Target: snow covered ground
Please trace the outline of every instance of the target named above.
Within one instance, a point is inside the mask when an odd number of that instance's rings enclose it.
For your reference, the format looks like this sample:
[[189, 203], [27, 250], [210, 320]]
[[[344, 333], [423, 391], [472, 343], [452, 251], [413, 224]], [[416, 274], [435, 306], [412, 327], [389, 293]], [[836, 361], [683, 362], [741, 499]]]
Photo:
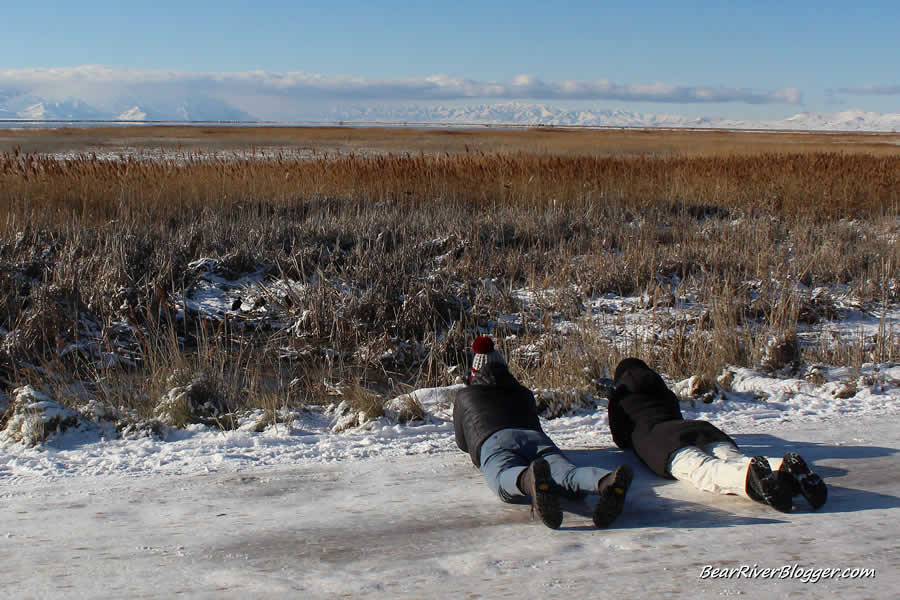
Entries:
[[[197, 426], [159, 438], [115, 439], [100, 425], [83, 426], [54, 437], [45, 446], [33, 448], [7, 441], [0, 451], [0, 558], [5, 567], [4, 595], [15, 598], [330, 597], [415, 598], [581, 598], [689, 594], [699, 597], [890, 597], [900, 583], [900, 429], [900, 365], [867, 365], [856, 377], [856, 394], [840, 393], [836, 384], [850, 375], [828, 371], [819, 385], [797, 379], [774, 379], [750, 370], [735, 370], [730, 391], [710, 404], [683, 405], [686, 418], [705, 418], [727, 429], [749, 453], [778, 457], [794, 449], [813, 462], [830, 487], [829, 502], [813, 513], [799, 501], [793, 513], [783, 514], [743, 499], [699, 493], [683, 483], [657, 479], [632, 456], [613, 447], [603, 405], [544, 422], [548, 432], [576, 462], [612, 468], [625, 461], [637, 469], [625, 511], [610, 530], [596, 531], [590, 520], [590, 502], [569, 504], [562, 530], [553, 531], [532, 520], [527, 506], [505, 505], [493, 496], [466, 455], [455, 448], [449, 404], [456, 387], [418, 391], [427, 420], [401, 426], [388, 416], [363, 427], [333, 434], [333, 417], [323, 412], [297, 412], [292, 420], [258, 433], [247, 427], [227, 433]], [[776, 569], [775, 577], [701, 577], [713, 569]], [[829, 577], [832, 569], [875, 569], [875, 578]]]
[[[800, 501], [788, 515], [740, 498], [699, 493], [685, 484], [659, 479], [612, 443], [603, 398], [543, 425], [574, 462], [612, 468], [624, 461], [634, 466], [637, 475], [623, 514], [610, 530], [598, 531], [591, 524], [591, 502], [568, 504], [563, 528], [555, 532], [532, 520], [527, 506], [501, 504], [454, 442], [450, 407], [458, 386], [416, 391], [426, 419], [401, 425], [397, 413], [403, 398], [387, 403], [385, 416], [354, 428], [355, 416], [323, 407], [283, 412], [280, 423], [257, 432], [261, 415], [245, 415], [238, 430], [224, 432], [201, 425], [162, 429], [162, 435], [120, 434], [96, 407], [79, 408], [78, 424], [34, 447], [17, 440], [30, 425], [25, 413], [14, 413], [0, 437], [0, 559], [5, 567], [6, 598], [211, 598], [356, 597], [389, 598], [590, 598], [616, 595], [777, 598], [798, 597], [890, 597], [900, 583], [900, 429], [900, 365], [867, 363], [858, 368], [811, 365], [791, 376], [785, 369], [776, 375], [745, 368], [727, 368], [707, 403], [689, 392], [691, 380], [670, 382], [683, 397], [685, 418], [707, 419], [731, 433], [748, 453], [776, 458], [795, 450], [811, 461], [830, 487], [828, 504], [813, 513]], [[688, 297], [674, 299], [671, 308], [653, 308], [646, 298], [602, 296], [591, 299], [578, 323], [556, 318], [552, 329], [559, 332], [588, 325], [606, 338], [651, 340], [667, 336], [665, 325], [703, 309]], [[214, 259], [200, 259], [188, 267], [203, 275], [175, 308], [215, 320], [236, 313], [288, 329], [290, 320], [256, 307], [260, 272], [229, 280]], [[835, 319], [799, 328], [802, 342], [894, 337], [900, 325], [900, 310], [894, 305], [868, 310], [835, 291]], [[76, 418], [40, 394], [23, 390], [49, 417]], [[524, 312], [542, 301], [531, 292], [516, 290]], [[840, 577], [844, 569], [874, 570], [874, 577]], [[515, 331], [523, 314], [505, 316], [503, 330]], [[22, 403], [0, 393], [0, 410]]]

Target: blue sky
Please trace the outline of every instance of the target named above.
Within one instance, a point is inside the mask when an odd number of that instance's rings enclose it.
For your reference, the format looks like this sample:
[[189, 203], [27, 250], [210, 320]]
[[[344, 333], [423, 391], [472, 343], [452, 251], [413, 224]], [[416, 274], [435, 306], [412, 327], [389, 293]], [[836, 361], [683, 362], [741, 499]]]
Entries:
[[[900, 1], [845, 2], [821, 0], [814, 3], [653, 1], [609, 2], [502, 2], [458, 0], [453, 2], [342, 1], [318, 2], [257, 1], [177, 2], [46, 1], [5, 3], [0, 29], [0, 84], [22, 70], [99, 65], [139, 71], [164, 70], [181, 73], [187, 82], [190, 74], [228, 74], [260, 70], [275, 74], [294, 73], [322, 76], [317, 99], [325, 102], [331, 83], [338, 82], [340, 101], [473, 103], [489, 83], [503, 87], [486, 101], [518, 100], [565, 106], [740, 118], [780, 118], [803, 111], [828, 112], [856, 108], [886, 113], [900, 110]], [[433, 96], [411, 83], [436, 75], [471, 83]], [[558, 82], [584, 82], [576, 93]], [[380, 91], [369, 95], [370, 84]], [[348, 92], [347, 77], [355, 82]]]

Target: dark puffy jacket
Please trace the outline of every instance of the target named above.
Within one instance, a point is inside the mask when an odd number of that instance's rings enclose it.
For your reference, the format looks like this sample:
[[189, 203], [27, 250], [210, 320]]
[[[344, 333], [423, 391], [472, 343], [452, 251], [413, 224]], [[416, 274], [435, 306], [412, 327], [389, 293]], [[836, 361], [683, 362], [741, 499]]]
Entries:
[[707, 421], [683, 419], [678, 399], [665, 385], [661, 377], [640, 360], [630, 358], [622, 361], [615, 371], [615, 390], [610, 399], [608, 409], [610, 429], [615, 443], [622, 449], [632, 448], [637, 456], [652, 470], [660, 476], [671, 478], [666, 468], [671, 454], [688, 445], [700, 446], [721, 441], [734, 442], [730, 437]]
[[494, 433], [503, 429], [521, 429], [542, 431], [533, 394], [529, 389], [518, 383], [505, 367], [499, 366], [485, 367], [492, 371], [494, 385], [469, 385], [458, 393], [453, 406], [453, 415], [456, 443], [462, 451], [468, 452], [474, 465], [480, 468], [480, 453], [483, 442]]

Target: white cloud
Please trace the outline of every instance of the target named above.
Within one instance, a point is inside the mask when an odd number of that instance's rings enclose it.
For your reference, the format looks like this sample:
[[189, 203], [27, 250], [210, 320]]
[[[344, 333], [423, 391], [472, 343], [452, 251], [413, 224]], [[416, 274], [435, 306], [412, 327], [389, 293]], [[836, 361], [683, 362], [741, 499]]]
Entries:
[[22, 93], [61, 97], [80, 96], [99, 102], [113, 96], [134, 96], [162, 98], [189, 94], [224, 99], [237, 98], [250, 99], [279, 97], [296, 102], [356, 101], [407, 102], [462, 100], [477, 98], [510, 100], [523, 99], [546, 100], [612, 100], [638, 102], [699, 103], [802, 104], [802, 92], [791, 88], [769, 91], [710, 86], [700, 87], [661, 83], [618, 84], [605, 80], [581, 81], [542, 81], [528, 74], [518, 75], [509, 83], [474, 80], [444, 75], [416, 78], [385, 80], [328, 76], [298, 72], [277, 73], [262, 71], [227, 73], [190, 73], [167, 70], [140, 70], [91, 65], [68, 68], [10, 70], [0, 71], [0, 91], [12, 89]]

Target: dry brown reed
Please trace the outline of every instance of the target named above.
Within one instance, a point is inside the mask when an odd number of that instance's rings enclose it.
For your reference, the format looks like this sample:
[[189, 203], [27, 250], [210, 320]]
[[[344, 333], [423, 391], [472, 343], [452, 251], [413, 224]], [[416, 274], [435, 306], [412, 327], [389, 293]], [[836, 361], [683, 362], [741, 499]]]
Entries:
[[700, 217], [733, 210], [778, 217], [839, 218], [876, 218], [897, 213], [900, 199], [900, 155], [880, 157], [863, 154], [775, 154], [717, 157], [554, 157], [527, 155], [489, 155], [344, 157], [330, 160], [256, 159], [209, 159], [202, 156], [178, 160], [144, 161], [135, 159], [101, 160], [85, 154], [65, 161], [42, 155], [20, 155], [0, 154], [0, 180], [3, 184], [1, 213], [7, 229], [25, 222], [42, 226], [74, 221], [84, 226], [116, 221], [191, 219], [210, 211], [244, 219], [279, 215], [279, 211], [308, 211], [307, 203], [331, 199], [350, 203], [362, 210], [372, 203], [386, 203], [409, 210], [433, 210], [435, 204], [449, 205], [473, 215], [497, 207], [562, 214], [573, 211], [595, 212], [611, 206], [627, 217], [626, 211], [690, 211]]
[[[54, 371], [65, 379], [90, 380], [106, 402], [148, 416], [173, 373], [185, 370], [207, 374], [232, 405], [265, 409], [274, 416], [280, 406], [320, 403], [331, 386], [353, 381], [354, 397], [385, 396], [416, 385], [446, 385], [466, 365], [472, 333], [480, 329], [507, 339], [512, 364], [529, 384], [542, 387], [584, 389], [626, 355], [642, 355], [672, 376], [702, 375], [711, 379], [728, 364], [763, 365], [767, 342], [774, 336], [795, 335], [799, 326], [838, 315], [833, 296], [811, 296], [814, 288], [839, 289], [865, 306], [890, 306], [900, 299], [900, 258], [896, 243], [900, 210], [900, 153], [815, 152], [705, 155], [579, 156], [471, 151], [458, 153], [320, 158], [219, 159], [204, 154], [164, 160], [105, 160], [86, 154], [67, 159], [17, 152], [0, 154], [0, 328], [6, 330], [0, 375], [7, 386]], [[292, 281], [297, 285], [271, 289], [257, 300], [291, 323], [290, 329], [251, 326], [239, 315], [213, 322], [188, 313], [177, 319], [178, 302], [198, 281], [190, 262], [205, 256], [218, 257], [224, 274], [241, 275], [264, 265], [268, 278]], [[663, 337], [610, 339], [607, 322], [583, 319], [589, 300], [605, 293], [643, 296]], [[857, 363], [899, 359], [897, 334], [887, 330], [880, 338], [846, 346], [810, 346], [808, 359]], [[97, 354], [133, 356], [135, 368], [98, 368]], [[686, 298], [704, 309], [684, 319], [665, 309]], [[575, 334], [553, 333], [559, 319], [579, 323]], [[89, 336], [97, 351], [61, 351]], [[522, 288], [538, 293], [538, 300], [527, 304], [515, 293]], [[515, 350], [539, 346], [537, 358]]]

